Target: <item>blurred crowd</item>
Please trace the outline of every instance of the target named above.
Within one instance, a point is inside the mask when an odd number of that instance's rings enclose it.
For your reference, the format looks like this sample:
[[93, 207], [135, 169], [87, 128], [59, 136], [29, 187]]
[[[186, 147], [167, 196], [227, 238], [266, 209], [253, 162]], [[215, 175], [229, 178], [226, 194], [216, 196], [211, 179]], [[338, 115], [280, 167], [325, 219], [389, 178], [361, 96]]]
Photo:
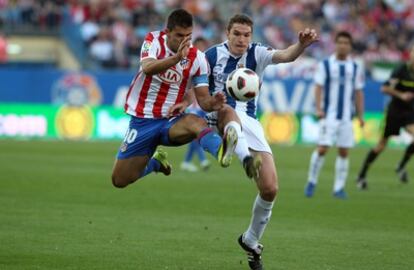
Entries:
[[135, 67], [138, 63], [138, 57], [144, 36], [149, 31], [163, 28], [167, 14], [171, 9], [182, 7], [194, 14], [195, 21], [194, 38], [202, 36], [212, 43], [221, 42], [225, 37], [225, 25], [230, 13], [241, 12], [251, 15], [255, 22], [254, 34], [256, 40], [277, 48], [284, 48], [296, 41], [298, 31], [308, 27], [316, 28], [320, 35], [320, 42], [307, 51], [308, 55], [318, 59], [325, 57], [333, 51], [334, 42], [332, 38], [337, 30], [346, 30], [352, 33], [355, 43], [355, 52], [368, 64], [378, 61], [393, 62], [408, 59], [408, 48], [414, 41], [414, 9], [408, 0], [297, 0], [251, 0], [229, 1], [192, 0], [0, 0], [0, 24], [30, 24], [48, 28], [58, 27], [62, 20], [63, 10], [67, 10], [73, 24], [78, 27], [82, 38], [91, 58], [104, 67]]

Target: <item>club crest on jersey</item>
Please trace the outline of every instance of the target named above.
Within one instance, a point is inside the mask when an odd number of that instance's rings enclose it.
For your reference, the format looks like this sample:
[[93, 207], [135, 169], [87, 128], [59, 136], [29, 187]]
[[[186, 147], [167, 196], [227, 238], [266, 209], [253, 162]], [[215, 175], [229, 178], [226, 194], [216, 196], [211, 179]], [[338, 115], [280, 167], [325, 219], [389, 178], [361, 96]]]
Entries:
[[190, 63], [189, 59], [185, 58], [180, 61], [180, 66], [181, 64], [182, 69], [186, 69], [188, 68]]
[[177, 71], [174, 69], [171, 68], [166, 71], [162, 73], [159, 74], [160, 79], [164, 82], [167, 83], [172, 84], [177, 83], [181, 81], [181, 74]]
[[245, 68], [245, 65], [242, 63], [238, 63], [237, 66], [237, 68]]

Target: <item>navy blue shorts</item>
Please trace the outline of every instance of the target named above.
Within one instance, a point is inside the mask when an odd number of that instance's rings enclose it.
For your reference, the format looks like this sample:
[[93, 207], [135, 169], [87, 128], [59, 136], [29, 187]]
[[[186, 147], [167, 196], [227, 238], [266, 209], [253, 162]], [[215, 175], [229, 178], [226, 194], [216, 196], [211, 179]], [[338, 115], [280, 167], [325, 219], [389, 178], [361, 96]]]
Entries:
[[168, 134], [170, 127], [185, 115], [183, 114], [177, 117], [169, 118], [155, 119], [139, 118], [132, 116], [124, 139], [118, 152], [117, 159], [124, 159], [136, 156], [152, 156], [158, 145], [173, 146], [182, 145], [170, 142]]

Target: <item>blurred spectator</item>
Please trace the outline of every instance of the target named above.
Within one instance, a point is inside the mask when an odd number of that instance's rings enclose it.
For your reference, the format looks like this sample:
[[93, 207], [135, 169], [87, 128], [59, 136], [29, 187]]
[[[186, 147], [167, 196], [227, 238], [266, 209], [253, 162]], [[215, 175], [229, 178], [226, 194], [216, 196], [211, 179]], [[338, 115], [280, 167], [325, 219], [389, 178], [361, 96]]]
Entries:
[[93, 60], [94, 60], [104, 67], [110, 68], [115, 66], [114, 53], [114, 47], [110, 30], [106, 27], [102, 27], [96, 39], [91, 43], [90, 48], [90, 54]]
[[0, 32], [0, 64], [2, 63], [6, 63], [8, 59], [7, 46], [7, 40], [5, 36]]
[[[306, 55], [319, 59], [324, 57], [333, 50], [332, 36], [337, 32], [343, 30], [351, 32], [355, 42], [354, 46], [356, 55], [364, 59], [368, 66], [374, 61], [404, 61], [410, 56], [407, 50], [414, 41], [414, 8], [408, 3], [413, 1], [389, 0], [364, 0], [356, 1], [334, 0], [255, 0], [221, 1], [199, 0], [7, 0], [0, 0], [0, 20], [9, 26], [34, 25], [49, 29], [56, 27], [62, 20], [63, 9], [67, 7], [73, 24], [79, 29], [87, 50], [91, 52], [96, 50], [97, 44], [93, 42], [104, 26], [109, 29], [111, 37], [105, 41], [105, 48], [111, 47], [111, 60], [115, 66], [126, 67], [130, 66], [135, 67], [140, 45], [147, 32], [164, 27], [164, 19], [171, 9], [182, 7], [190, 11], [194, 16], [195, 23], [193, 36], [201, 36], [216, 44], [225, 38], [225, 24], [228, 19], [223, 12], [229, 13], [244, 12], [252, 16], [255, 21], [254, 34], [256, 39], [276, 48], [283, 48], [295, 41], [298, 32], [306, 27], [315, 27], [320, 34], [320, 42], [306, 51]], [[98, 38], [98, 47], [102, 47], [102, 38]], [[90, 48], [94, 43], [94, 49]]]

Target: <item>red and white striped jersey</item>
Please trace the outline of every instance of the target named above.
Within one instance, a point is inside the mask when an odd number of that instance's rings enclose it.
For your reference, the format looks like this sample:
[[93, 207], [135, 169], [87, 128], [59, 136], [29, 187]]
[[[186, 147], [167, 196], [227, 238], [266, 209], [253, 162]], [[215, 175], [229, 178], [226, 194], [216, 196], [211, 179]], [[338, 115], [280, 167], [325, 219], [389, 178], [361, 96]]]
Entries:
[[[186, 58], [162, 73], [154, 75], [148, 75], [144, 74], [141, 67], [131, 84], [126, 98], [125, 109], [126, 113], [139, 118], [163, 118], [167, 116], [168, 109], [172, 106], [182, 101], [185, 93], [192, 85], [196, 88], [202, 86], [208, 86], [208, 74], [209, 70], [207, 61], [203, 52], [200, 51], [194, 47], [191, 47]], [[161, 31], [149, 32], [146, 37], [141, 49], [141, 61], [147, 58], [162, 59], [175, 54], [167, 47], [167, 35]]]

